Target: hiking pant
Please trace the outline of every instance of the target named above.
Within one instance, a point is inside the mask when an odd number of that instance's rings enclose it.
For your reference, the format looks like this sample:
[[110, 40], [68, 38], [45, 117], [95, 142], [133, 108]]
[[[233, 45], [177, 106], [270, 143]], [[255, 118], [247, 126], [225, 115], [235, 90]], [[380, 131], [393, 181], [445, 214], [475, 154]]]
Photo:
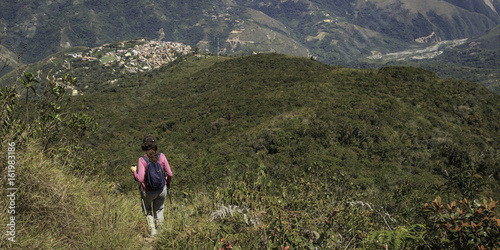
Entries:
[[162, 226], [164, 221], [164, 215], [163, 217], [164, 207], [164, 203], [167, 193], [167, 189], [166, 184], [163, 189], [152, 191], [140, 191], [144, 204], [146, 211], [144, 211], [147, 215], [148, 224], [149, 224], [151, 228], [151, 232], [156, 231], [156, 229]]

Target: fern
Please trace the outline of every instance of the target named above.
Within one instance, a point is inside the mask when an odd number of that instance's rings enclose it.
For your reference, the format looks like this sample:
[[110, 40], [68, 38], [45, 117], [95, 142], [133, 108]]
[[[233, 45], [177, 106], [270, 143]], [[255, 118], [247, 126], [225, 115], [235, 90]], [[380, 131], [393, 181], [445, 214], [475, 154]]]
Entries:
[[391, 248], [392, 249], [399, 249], [403, 248], [405, 244], [407, 239], [412, 237], [404, 226], [400, 226], [395, 230], [390, 230], [372, 231], [367, 237], [368, 242], [374, 243], [380, 246], [380, 245], [387, 249]]
[[382, 218], [384, 222], [388, 229], [393, 230], [394, 226], [393, 225], [398, 223], [394, 217], [392, 217], [388, 212], [387, 213], [383, 207], [375, 208], [375, 205], [371, 204], [367, 202], [359, 201], [348, 201], [347, 203], [352, 206], [355, 207], [361, 207], [377, 214]]
[[249, 209], [247, 208], [241, 208], [235, 205], [224, 206], [226, 205], [222, 204], [218, 205], [218, 210], [212, 211], [209, 217], [209, 221], [213, 221], [222, 220], [226, 218], [228, 216], [234, 217], [236, 212], [242, 215], [244, 222], [248, 225], [259, 225], [260, 221], [258, 217], [249, 215]]
[[221, 220], [225, 218], [226, 218], [229, 214], [232, 218], [235, 212], [242, 213], [242, 210], [236, 206], [231, 205], [227, 206], [226, 206], [223, 204], [219, 205], [218, 204], [219, 209], [211, 212], [211, 213], [209, 217], [209, 221]]

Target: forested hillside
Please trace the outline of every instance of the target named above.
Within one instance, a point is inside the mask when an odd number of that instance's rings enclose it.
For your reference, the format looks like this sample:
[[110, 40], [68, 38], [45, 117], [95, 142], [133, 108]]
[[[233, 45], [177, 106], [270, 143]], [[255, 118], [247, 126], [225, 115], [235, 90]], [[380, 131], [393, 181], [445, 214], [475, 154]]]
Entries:
[[445, 171], [458, 174], [472, 167], [491, 178], [499, 178], [495, 158], [488, 160], [481, 155], [497, 156], [499, 130], [498, 103], [499, 97], [477, 84], [470, 82], [440, 79], [434, 73], [416, 68], [394, 67], [360, 70], [328, 66], [309, 59], [291, 58], [280, 55], [262, 55], [239, 58], [218, 58], [200, 59], [188, 57], [155, 73], [145, 73], [133, 78], [121, 81], [101, 93], [73, 98], [75, 106], [87, 110], [100, 124], [98, 134], [90, 141], [118, 164], [129, 164], [138, 152], [137, 142], [145, 132], [157, 134], [166, 150], [172, 150], [171, 157], [178, 157], [187, 174], [177, 177], [203, 183], [223, 180], [227, 174], [240, 173], [242, 167], [251, 163], [258, 165], [263, 164], [279, 179], [293, 178], [296, 172], [316, 169], [321, 172], [346, 168], [365, 187], [376, 186], [377, 180], [392, 171], [396, 182], [416, 174], [433, 176], [438, 183]]
[[[160, 149], [167, 157], [174, 173], [173, 190], [175, 214], [161, 235], [153, 243], [156, 248], [165, 249], [179, 248], [298, 249], [317, 247], [323, 249], [340, 248], [422, 248], [499, 247], [500, 220], [494, 210], [498, 196], [500, 173], [500, 97], [477, 83], [439, 78], [435, 73], [414, 67], [385, 67], [378, 69], [353, 69], [326, 65], [314, 60], [277, 54], [260, 54], [255, 56], [202, 58], [185, 56], [157, 70], [139, 73], [93, 94], [70, 97], [68, 105], [52, 111], [64, 120], [56, 130], [36, 129], [36, 122], [31, 126], [40, 136], [41, 148], [54, 159], [64, 162], [64, 173], [91, 179], [97, 175], [119, 197], [135, 194], [136, 186], [128, 169], [144, 153], [139, 149], [143, 136], [150, 133], [157, 136]], [[61, 244], [87, 248], [92, 237], [96, 237], [100, 247], [133, 245], [130, 241], [122, 243], [117, 235], [107, 243], [93, 231], [82, 230], [88, 243], [78, 243], [78, 235], [69, 235]], [[116, 213], [116, 217], [95, 217], [97, 230], [134, 223]], [[44, 113], [33, 113], [35, 104], [44, 102], [42, 98], [31, 106], [21, 106], [17, 119], [44, 117]], [[101, 210], [119, 211], [124, 203], [117, 199]], [[52, 232], [50, 227], [36, 227], [42, 232]], [[15, 134], [7, 133], [3, 140], [16, 138]], [[34, 181], [28, 181], [29, 188], [36, 186]], [[21, 127], [7, 127], [14, 131]], [[74, 214], [76, 222], [82, 219]], [[63, 78], [70, 83], [75, 79]]]

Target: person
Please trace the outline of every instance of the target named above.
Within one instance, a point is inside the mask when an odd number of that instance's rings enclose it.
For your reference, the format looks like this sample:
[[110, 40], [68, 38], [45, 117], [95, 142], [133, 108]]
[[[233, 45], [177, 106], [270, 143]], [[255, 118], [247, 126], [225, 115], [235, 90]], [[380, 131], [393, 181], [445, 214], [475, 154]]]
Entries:
[[167, 188], [169, 188], [173, 175], [169, 165], [168, 161], [163, 153], [158, 153], [158, 148], [155, 137], [152, 135], [146, 135], [141, 146], [142, 150], [147, 153], [143, 156], [148, 159], [151, 163], [155, 164], [159, 162], [163, 170], [166, 175], [165, 180], [165, 184], [163, 188], [156, 190], [149, 190], [145, 183], [145, 176], [147, 164], [146, 160], [142, 157], [139, 158], [138, 163], [138, 167], [133, 166], [129, 169], [133, 172], [136, 181], [140, 182], [140, 194], [143, 201], [143, 209], [146, 215], [148, 223], [150, 227], [150, 236], [153, 237], [157, 234], [157, 230], [163, 225], [164, 219], [163, 213], [164, 211], [164, 204], [167, 193]]

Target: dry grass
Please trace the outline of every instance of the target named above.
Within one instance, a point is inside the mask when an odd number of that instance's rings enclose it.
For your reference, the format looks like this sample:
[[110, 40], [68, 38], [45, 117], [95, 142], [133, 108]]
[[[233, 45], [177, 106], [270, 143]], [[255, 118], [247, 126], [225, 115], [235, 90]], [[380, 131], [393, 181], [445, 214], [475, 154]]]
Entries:
[[[16, 148], [16, 188], [16, 243], [8, 242], [4, 229], [3, 231], [0, 249], [28, 248], [33, 249], [58, 249], [62, 248], [81, 249], [138, 249], [145, 243], [142, 234], [146, 232], [145, 225], [136, 197], [118, 194], [106, 189], [106, 185], [96, 180], [87, 180], [65, 173], [61, 163], [58, 159], [48, 159], [42, 152], [36, 142], [31, 142], [22, 149]], [[7, 198], [1, 198], [0, 203], [2, 210], [0, 216], [2, 224], [6, 225], [10, 215], [7, 214]], [[2, 153], [0, 157], [4, 163], [7, 153], [7, 147], [2, 147]], [[3, 177], [8, 174], [5, 166], [1, 169]], [[1, 178], [3, 186], [7, 186], [5, 178]], [[7, 145], [5, 141], [2, 146]], [[7, 193], [2, 196], [6, 197]]]

